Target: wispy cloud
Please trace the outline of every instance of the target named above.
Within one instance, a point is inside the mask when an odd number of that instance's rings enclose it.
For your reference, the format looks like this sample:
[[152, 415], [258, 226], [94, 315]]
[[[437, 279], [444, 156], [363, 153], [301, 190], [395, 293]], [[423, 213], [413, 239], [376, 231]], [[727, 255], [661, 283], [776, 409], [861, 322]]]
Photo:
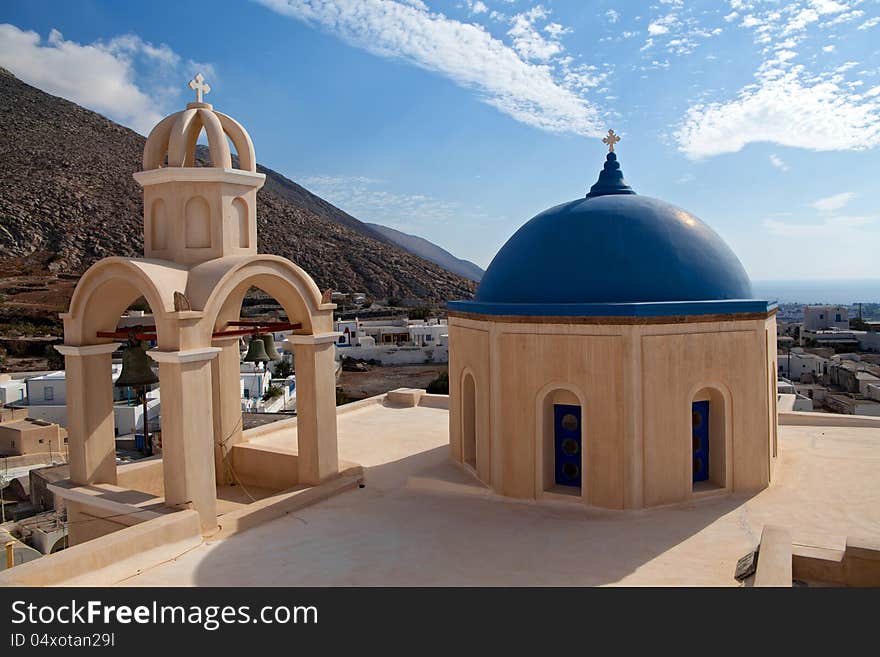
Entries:
[[844, 215], [821, 218], [817, 223], [787, 222], [769, 218], [764, 220], [764, 226], [771, 234], [789, 237], [813, 237], [840, 238], [853, 231], [860, 231], [876, 223], [876, 218], [869, 216], [855, 216]]
[[564, 64], [557, 67], [530, 61], [546, 59], [562, 52], [551, 30], [543, 44], [533, 39], [529, 44], [525, 24], [519, 51], [494, 37], [480, 25], [459, 22], [419, 4], [384, 0], [256, 0], [271, 10], [333, 33], [351, 45], [383, 57], [400, 59], [445, 76], [461, 86], [475, 90], [482, 100], [520, 122], [551, 132], [565, 132], [595, 137], [602, 133], [600, 114], [596, 106], [566, 85]]
[[848, 238], [855, 239], [860, 232], [873, 226], [876, 222], [876, 217], [868, 215], [836, 214], [847, 206], [857, 195], [853, 192], [848, 191], [817, 199], [809, 205], [816, 210], [817, 215], [815, 221], [784, 221], [777, 218], [782, 215], [776, 215], [765, 218], [763, 222], [766, 229], [772, 234], [791, 237], [822, 237], [839, 239]]
[[403, 193], [388, 191], [386, 181], [360, 176], [312, 175], [299, 178], [298, 182], [311, 191], [363, 221], [372, 222], [408, 231], [430, 224], [442, 224], [461, 217], [464, 213], [458, 204], [446, 201], [422, 193]]
[[775, 168], [779, 169], [784, 172], [788, 171], [789, 169], [788, 165], [778, 156], [775, 154], [771, 154], [769, 157], [770, 162]]
[[854, 199], [856, 195], [854, 192], [842, 192], [837, 194], [822, 198], [815, 201], [811, 204], [815, 209], [823, 213], [831, 213], [841, 209]]
[[[765, 58], [755, 74], [755, 81], [741, 89], [735, 98], [722, 101], [694, 103], [686, 112], [675, 133], [680, 150], [693, 160], [738, 151], [750, 143], [764, 142], [818, 151], [869, 149], [880, 145], [880, 99], [869, 93], [857, 93], [864, 81], [853, 78], [858, 62], [834, 63], [827, 57], [803, 63], [799, 61], [800, 51], [810, 30], [823, 29], [859, 20], [865, 12], [857, 8], [863, 0], [808, 0], [784, 5], [743, 0], [729, 0], [734, 13], [743, 16], [740, 26], [752, 31], [755, 42], [762, 47]], [[836, 48], [825, 46], [824, 53], [832, 53]]]
[[[154, 45], [133, 34], [120, 35], [110, 40], [83, 44], [65, 39], [59, 31], [52, 29], [45, 41], [35, 32], [22, 30], [12, 24], [0, 24], [0, 64], [10, 70], [20, 79], [45, 91], [65, 98], [103, 114], [145, 135], [169, 109], [171, 101], [177, 98], [187, 79], [198, 69], [213, 78], [214, 70], [210, 65], [185, 61], [166, 44]], [[145, 64], [150, 73], [139, 73], [139, 64]]]

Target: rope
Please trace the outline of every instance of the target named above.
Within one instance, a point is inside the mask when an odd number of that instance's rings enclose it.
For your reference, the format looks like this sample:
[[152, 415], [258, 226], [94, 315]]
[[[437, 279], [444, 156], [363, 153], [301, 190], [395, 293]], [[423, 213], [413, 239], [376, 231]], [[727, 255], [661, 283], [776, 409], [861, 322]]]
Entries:
[[240, 414], [238, 420], [231, 431], [222, 441], [218, 441], [217, 444], [220, 448], [224, 464], [234, 480], [240, 486], [252, 503], [257, 501], [249, 492], [238, 476], [232, 464], [232, 459], [228, 458], [230, 453], [227, 447], [228, 442], [243, 422], [243, 415]]

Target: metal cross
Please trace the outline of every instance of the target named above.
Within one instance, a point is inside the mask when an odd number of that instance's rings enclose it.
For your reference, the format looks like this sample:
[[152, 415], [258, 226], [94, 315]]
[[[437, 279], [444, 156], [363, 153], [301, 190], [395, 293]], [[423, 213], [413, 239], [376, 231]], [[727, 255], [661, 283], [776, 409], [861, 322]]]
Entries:
[[613, 129], [609, 129], [608, 133], [606, 137], [602, 139], [602, 143], [608, 145], [609, 149], [609, 152], [614, 152], [614, 148], [615, 144], [621, 141], [621, 138], [615, 133]]
[[197, 103], [203, 103], [203, 95], [207, 95], [211, 89], [209, 85], [204, 80], [204, 76], [199, 72], [189, 83], [189, 87], [197, 93]]

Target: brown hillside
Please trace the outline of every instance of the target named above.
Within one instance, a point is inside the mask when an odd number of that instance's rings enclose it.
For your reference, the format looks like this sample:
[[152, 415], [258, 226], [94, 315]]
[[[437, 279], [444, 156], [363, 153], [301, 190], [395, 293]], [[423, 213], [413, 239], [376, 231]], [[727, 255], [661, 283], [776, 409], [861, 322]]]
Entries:
[[[131, 174], [140, 169], [144, 137], [93, 112], [29, 86], [0, 67], [0, 279], [6, 320], [17, 313], [27, 317], [29, 307], [64, 307], [72, 289], [72, 278], [97, 260], [109, 255], [142, 256], [142, 195]], [[363, 223], [272, 170], [260, 167], [268, 182], [258, 194], [259, 251], [285, 256], [309, 271], [320, 287], [346, 291], [365, 291], [377, 298], [396, 297], [434, 303], [472, 296], [475, 284], [392, 244]]]

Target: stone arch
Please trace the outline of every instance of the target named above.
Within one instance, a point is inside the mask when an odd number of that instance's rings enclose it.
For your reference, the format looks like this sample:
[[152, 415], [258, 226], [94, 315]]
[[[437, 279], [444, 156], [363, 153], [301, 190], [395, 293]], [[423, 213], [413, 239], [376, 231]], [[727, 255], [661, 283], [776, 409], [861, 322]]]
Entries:
[[[687, 468], [688, 479], [691, 483], [692, 490], [696, 491], [705, 486], [720, 489], [732, 488], [733, 441], [732, 436], [732, 419], [731, 415], [732, 401], [729, 388], [720, 381], [700, 382], [690, 388], [687, 398], [687, 407], [682, 411], [687, 413], [689, 419], [685, 425], [690, 428], [687, 440], [689, 457]], [[701, 421], [708, 422], [708, 478], [705, 485], [699, 486], [693, 481], [694, 463], [693, 455], [697, 449], [697, 445], [694, 409], [695, 402], [708, 402], [709, 416]]]
[[[587, 445], [590, 438], [585, 430], [587, 406], [586, 397], [580, 388], [571, 384], [560, 382], [551, 382], [542, 387], [537, 393], [535, 401], [535, 497], [539, 498], [547, 492], [562, 493], [579, 496], [588, 501], [589, 481], [589, 464], [586, 460]], [[555, 476], [554, 404], [567, 404], [579, 406], [581, 410], [580, 428], [581, 436], [581, 486], [576, 489], [567, 490], [556, 485]]]
[[224, 131], [232, 142], [239, 160], [239, 169], [254, 172], [256, 172], [256, 160], [254, 146], [250, 136], [241, 124], [231, 117], [219, 112], [214, 112], [219, 121]]
[[169, 115], [154, 127], [148, 136], [143, 155], [142, 164], [144, 172], [164, 166], [167, 155], [169, 166], [194, 166], [194, 152], [198, 137], [203, 128], [207, 133], [212, 166], [220, 168], [232, 168], [231, 155], [227, 138], [232, 142], [239, 160], [239, 169], [256, 173], [256, 161], [253, 143], [247, 131], [234, 119], [222, 113], [204, 107], [189, 109]]
[[212, 167], [223, 168], [231, 168], [232, 164], [228, 141], [220, 121], [213, 111], [205, 108], [192, 108], [183, 111], [177, 115], [177, 119], [171, 129], [168, 147], [168, 165], [180, 167], [185, 166], [194, 166], [195, 147], [200, 133], [204, 129], [206, 133]]
[[178, 334], [176, 322], [171, 318], [174, 310], [173, 292], [185, 288], [186, 269], [156, 261], [112, 257], [102, 260], [90, 267], [81, 278], [71, 299], [70, 311], [62, 316], [65, 327], [65, 345], [57, 348], [65, 357], [67, 388], [67, 414], [68, 446], [71, 478], [76, 484], [116, 483], [115, 439], [111, 367], [112, 354], [118, 346], [111, 338], [99, 338], [97, 332], [115, 332], [120, 316], [133, 301], [143, 296], [153, 312], [159, 349], [178, 349]]
[[179, 112], [170, 115], [158, 123], [151, 131], [147, 139], [143, 153], [142, 168], [146, 171], [159, 168], [163, 166], [168, 149], [171, 131], [178, 118], [180, 113]]
[[290, 321], [302, 323], [302, 327], [297, 333], [307, 334], [330, 332], [332, 328], [332, 304], [323, 304], [319, 290], [313, 279], [303, 270], [286, 259], [278, 256], [263, 255], [255, 257], [230, 258], [202, 263], [191, 270], [186, 293], [195, 308], [203, 308], [205, 315], [204, 328], [211, 331], [222, 330], [224, 323], [237, 318], [245, 294], [250, 287], [257, 287], [275, 298], [285, 311]]
[[100, 261], [91, 266], [82, 276], [71, 299], [69, 312], [63, 315], [65, 326], [65, 344], [84, 345], [107, 343], [109, 339], [96, 337], [98, 331], [115, 331], [120, 316], [131, 303], [142, 296], [147, 300], [155, 319], [160, 348], [177, 348], [176, 334], [170, 324], [169, 314], [174, 311], [173, 291], [185, 289], [187, 275], [186, 270], [180, 267], [142, 260], [111, 257]]

